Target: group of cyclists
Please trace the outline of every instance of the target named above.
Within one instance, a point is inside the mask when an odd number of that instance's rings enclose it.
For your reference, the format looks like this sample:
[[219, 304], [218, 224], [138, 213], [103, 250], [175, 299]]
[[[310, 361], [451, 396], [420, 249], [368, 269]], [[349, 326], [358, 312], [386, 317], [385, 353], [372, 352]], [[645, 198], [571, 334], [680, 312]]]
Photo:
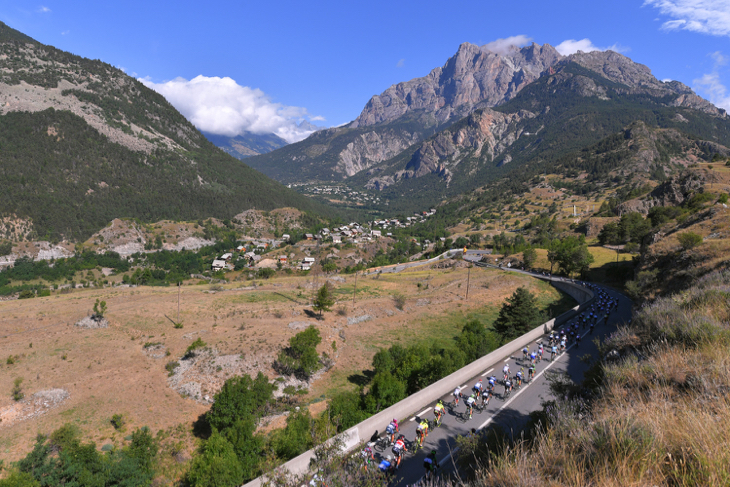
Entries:
[[[547, 345], [550, 349], [551, 361], [573, 343], [578, 347], [581, 339], [581, 331], [589, 327], [591, 334], [596, 325], [608, 322], [611, 311], [618, 309], [619, 302], [617, 298], [613, 298], [599, 288], [588, 283], [580, 283], [584, 286], [594, 291], [596, 298], [593, 305], [560, 330], [551, 332], [547, 340]], [[522, 349], [522, 358], [519, 369], [513, 376], [508, 363], [502, 368], [504, 392], [501, 397], [506, 400], [514, 388], [519, 388], [525, 382], [532, 381], [535, 377], [537, 364], [543, 360], [546, 346], [539, 341], [536, 348], [532, 350], [527, 346]], [[497, 377], [491, 376], [486, 379], [479, 379], [470, 390], [469, 396], [465, 396], [461, 387], [454, 388], [451, 408], [455, 409], [463, 397], [469, 419], [471, 419], [476, 405], [481, 401], [482, 408], [489, 404], [498, 382]], [[393, 419], [386, 429], [393, 455], [386, 455], [378, 464], [378, 469], [388, 475], [393, 474], [400, 466], [404, 454], [408, 452], [404, 435], [399, 433], [399, 425], [397, 419]], [[432, 425], [427, 419], [419, 418], [415, 440], [409, 446], [413, 445], [415, 451], [422, 447]], [[437, 470], [436, 451], [432, 450], [423, 461], [427, 478]], [[446, 411], [443, 401], [439, 400], [433, 409], [435, 427], [439, 427]], [[376, 462], [372, 449], [368, 446], [362, 452], [366, 469], [369, 464]]]

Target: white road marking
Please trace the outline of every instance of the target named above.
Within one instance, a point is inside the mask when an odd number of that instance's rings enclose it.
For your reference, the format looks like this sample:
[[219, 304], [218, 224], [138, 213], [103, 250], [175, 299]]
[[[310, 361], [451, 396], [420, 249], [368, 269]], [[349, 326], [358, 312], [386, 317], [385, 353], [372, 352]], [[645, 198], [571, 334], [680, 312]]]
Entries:
[[488, 370], [482, 374], [482, 377], [486, 376], [486, 375], [494, 370], [494, 368]]

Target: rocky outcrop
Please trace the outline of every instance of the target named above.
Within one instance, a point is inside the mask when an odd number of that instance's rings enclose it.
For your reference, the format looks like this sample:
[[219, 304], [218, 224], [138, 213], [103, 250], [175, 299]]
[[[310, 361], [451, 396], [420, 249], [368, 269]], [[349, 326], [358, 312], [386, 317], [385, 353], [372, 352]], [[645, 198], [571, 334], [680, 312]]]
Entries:
[[[506, 114], [487, 109], [474, 112], [461, 122], [425, 141], [414, 154], [404, 169], [399, 171], [393, 176], [382, 176], [371, 178], [366, 187], [373, 189], [380, 189], [393, 184], [400, 179], [419, 177], [429, 174], [435, 174], [443, 178], [447, 184], [451, 181], [456, 167], [467, 158], [477, 165], [493, 161], [522, 135], [522, 129], [519, 124], [522, 120], [535, 117], [533, 113], [524, 110], [513, 114]], [[474, 170], [471, 166], [468, 170]]]
[[378, 163], [390, 159], [420, 140], [419, 133], [410, 133], [406, 131], [389, 130], [384, 132], [368, 132], [361, 134], [351, 142], [345, 148], [339, 155], [339, 160], [334, 170], [349, 177]]
[[449, 59], [443, 67], [435, 68], [427, 76], [394, 85], [379, 95], [373, 96], [356, 120], [349, 125], [354, 128], [375, 125], [394, 120], [413, 110], [424, 110], [434, 113], [438, 121], [443, 122], [455, 117], [460, 117], [477, 107], [491, 107], [513, 98], [519, 90], [539, 77], [542, 72], [563, 57], [549, 44], [541, 46], [536, 44], [520, 49], [514, 49], [509, 55], [502, 55], [469, 43], [463, 43], [454, 56]]
[[687, 198], [696, 193], [702, 191], [702, 188], [706, 181], [702, 175], [697, 173], [690, 173], [682, 176], [674, 177], [658, 186], [645, 197], [629, 200], [621, 204], [616, 208], [619, 216], [632, 212], [638, 212], [646, 216], [651, 208], [655, 206], [680, 206]]
[[568, 57], [562, 63], [574, 62], [610, 80], [628, 87], [635, 93], [646, 93], [654, 96], [679, 95], [668, 104], [672, 106], [692, 108], [703, 112], [722, 117], [726, 116], [725, 110], [717, 108], [711, 103], [695, 94], [689, 87], [678, 81], [663, 82], [654, 77], [647, 66], [633, 61], [627, 57], [612, 51], [595, 51], [587, 53], [581, 51]]

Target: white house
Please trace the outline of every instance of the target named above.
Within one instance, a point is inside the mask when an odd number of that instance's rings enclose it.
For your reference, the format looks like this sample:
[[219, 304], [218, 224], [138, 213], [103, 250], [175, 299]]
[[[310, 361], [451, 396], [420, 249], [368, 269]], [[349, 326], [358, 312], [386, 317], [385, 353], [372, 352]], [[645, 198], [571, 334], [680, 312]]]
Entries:
[[225, 260], [215, 259], [212, 264], [212, 266], [211, 266], [213, 270], [220, 270], [226, 267], [226, 262]]
[[232, 258], [232, 253], [224, 253], [220, 258], [221, 260], [228, 261]]
[[379, 230], [373, 230], [371, 233], [372, 236], [374, 237], [378, 237], [378, 238], [382, 236], [382, 232]]
[[338, 244], [342, 242], [342, 237], [339, 235], [332, 235], [332, 239], [333, 243]]
[[282, 237], [283, 240], [286, 241], [290, 239], [290, 235], [288, 234], [283, 234]]
[[315, 262], [315, 258], [309, 257], [304, 257], [302, 261], [303, 263], [307, 263], [312, 264]]

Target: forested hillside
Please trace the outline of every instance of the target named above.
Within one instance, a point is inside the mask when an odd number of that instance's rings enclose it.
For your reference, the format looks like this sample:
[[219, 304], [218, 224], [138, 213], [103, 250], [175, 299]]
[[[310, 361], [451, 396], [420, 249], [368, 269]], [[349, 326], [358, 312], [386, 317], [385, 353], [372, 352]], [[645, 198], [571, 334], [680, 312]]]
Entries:
[[136, 217], [149, 221], [164, 219], [197, 219], [211, 216], [228, 218], [249, 208], [268, 209], [291, 205], [307, 211], [328, 212], [325, 208], [273, 181], [216, 148], [160, 95], [108, 64], [83, 58], [39, 43], [0, 23], [0, 184], [5, 189], [0, 204], [0, 214], [33, 221], [33, 233], [27, 236], [54, 240], [85, 238], [117, 217]]

